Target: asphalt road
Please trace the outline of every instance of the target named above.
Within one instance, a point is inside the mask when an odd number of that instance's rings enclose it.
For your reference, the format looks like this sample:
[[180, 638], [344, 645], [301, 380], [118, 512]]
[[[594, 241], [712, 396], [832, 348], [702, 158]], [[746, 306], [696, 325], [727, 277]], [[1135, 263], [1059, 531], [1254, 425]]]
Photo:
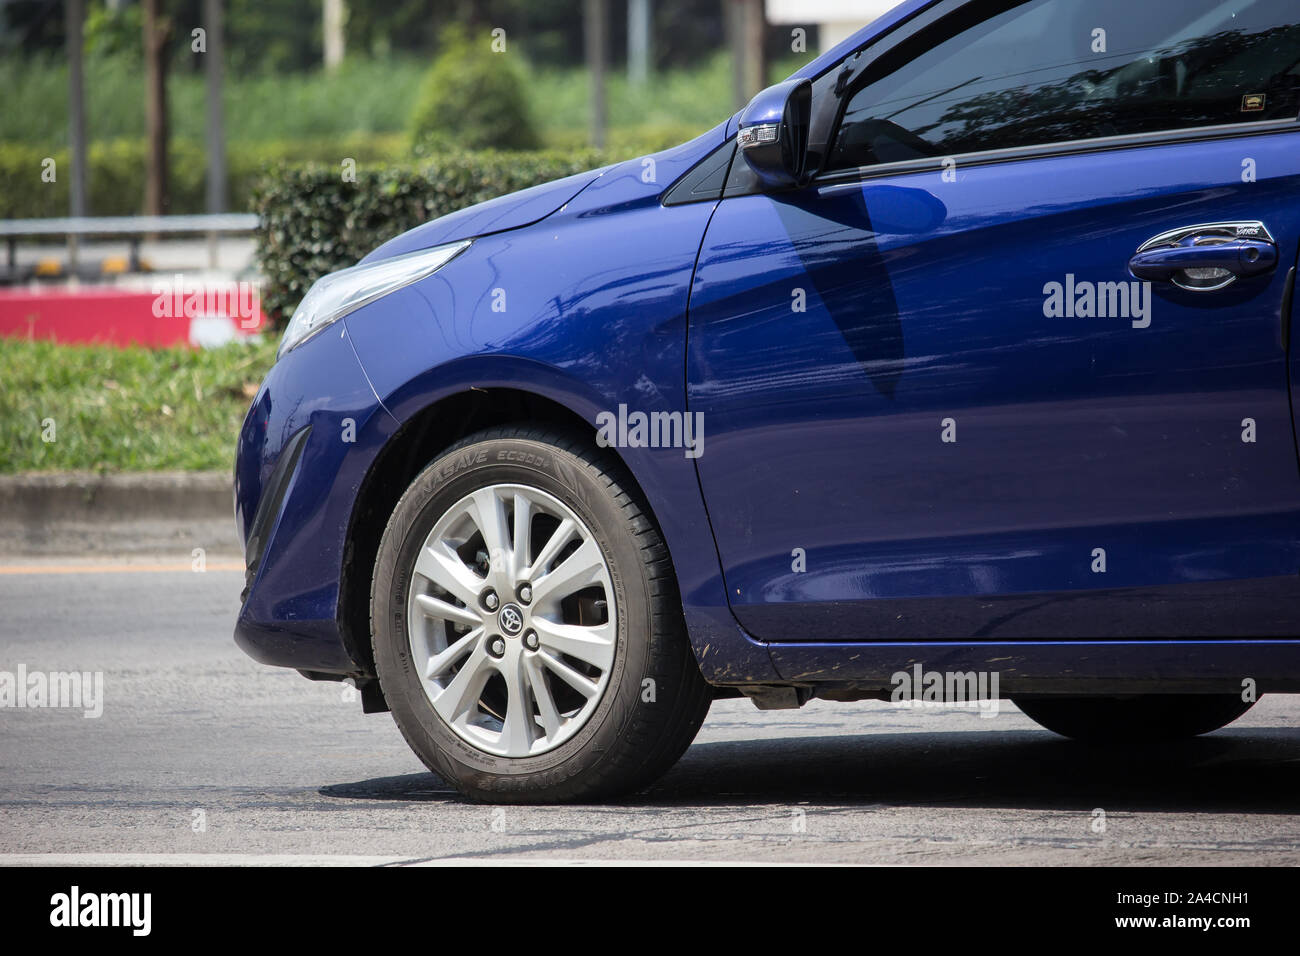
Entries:
[[899, 710], [883, 703], [813, 703], [799, 711], [762, 713], [744, 701], [718, 701], [689, 753], [655, 787], [635, 798], [604, 806], [494, 808], [464, 802], [410, 754], [388, 715], [364, 716], [338, 685], [315, 683], [247, 660], [230, 639], [242, 574], [220, 561], [195, 574], [185, 560], [173, 571], [135, 563], [119, 571], [83, 564], [0, 565], [0, 671], [104, 671], [104, 707], [97, 720], [73, 710], [0, 708], [0, 862], [229, 862], [666, 861], [932, 863], [1298, 864], [1300, 855], [1300, 697], [1269, 697], [1226, 731], [1177, 746], [1116, 753], [1097, 753], [1041, 730], [1007, 703], [997, 717]]

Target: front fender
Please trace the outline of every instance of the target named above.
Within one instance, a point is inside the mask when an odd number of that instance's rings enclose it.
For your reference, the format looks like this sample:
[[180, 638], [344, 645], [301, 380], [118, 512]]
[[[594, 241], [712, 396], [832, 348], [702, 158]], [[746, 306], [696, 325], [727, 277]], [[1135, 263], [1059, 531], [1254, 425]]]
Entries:
[[[602, 179], [583, 193], [583, 201], [531, 227], [482, 239], [437, 274], [353, 313], [345, 321], [358, 356], [384, 406], [402, 424], [444, 398], [472, 389], [510, 388], [534, 393], [566, 407], [595, 428], [600, 412], [636, 411], [686, 414], [685, 375], [688, 294], [699, 245], [714, 203], [662, 207], [657, 196], [618, 197], [617, 176], [612, 191], [601, 197]], [[691, 639], [707, 678], [716, 682], [758, 682], [776, 679], [766, 647], [746, 637], [729, 613], [719, 562], [692, 459], [683, 448], [621, 447], [616, 449], [641, 487], [661, 527], [675, 567]], [[706, 421], [703, 454], [709, 450]]]

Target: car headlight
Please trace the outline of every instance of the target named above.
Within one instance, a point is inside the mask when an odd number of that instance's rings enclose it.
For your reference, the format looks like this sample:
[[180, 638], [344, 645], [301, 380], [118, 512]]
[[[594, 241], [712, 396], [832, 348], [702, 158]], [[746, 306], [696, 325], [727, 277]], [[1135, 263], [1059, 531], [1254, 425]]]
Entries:
[[288, 324], [277, 354], [277, 359], [337, 320], [366, 305], [405, 286], [431, 275], [471, 245], [471, 241], [461, 241], [372, 263], [355, 266], [326, 275], [313, 284], [298, 306]]

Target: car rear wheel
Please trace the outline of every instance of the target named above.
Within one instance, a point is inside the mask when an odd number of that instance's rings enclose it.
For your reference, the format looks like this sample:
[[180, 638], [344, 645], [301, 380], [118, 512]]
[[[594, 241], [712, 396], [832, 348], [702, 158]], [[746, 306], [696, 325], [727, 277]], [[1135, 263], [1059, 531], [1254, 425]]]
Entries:
[[666, 770], [688, 746], [703, 720], [712, 697], [689, 648], [667, 550], [618, 462], [558, 432], [506, 427], [479, 433], [449, 449], [416, 478], [396, 507], [381, 542], [372, 589], [372, 641], [380, 684], [402, 734], [425, 764], [470, 797], [493, 802], [549, 802], [600, 798], [640, 788]]
[[1045, 728], [1063, 736], [1091, 743], [1114, 743], [1170, 740], [1193, 737], [1219, 729], [1236, 720], [1252, 707], [1254, 702], [1245, 702], [1235, 695], [1191, 694], [1159, 694], [1115, 697], [1014, 697], [1013, 702], [1029, 717]]

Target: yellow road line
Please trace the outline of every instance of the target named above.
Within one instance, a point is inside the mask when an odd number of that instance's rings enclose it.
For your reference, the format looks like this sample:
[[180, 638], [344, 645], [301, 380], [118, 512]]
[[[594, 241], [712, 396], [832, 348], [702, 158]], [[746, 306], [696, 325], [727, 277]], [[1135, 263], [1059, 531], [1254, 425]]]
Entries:
[[[196, 573], [190, 562], [169, 564], [88, 564], [84, 565], [70, 564], [28, 565], [0, 565], [0, 575], [91, 574], [154, 573], [179, 572]], [[242, 562], [208, 562], [205, 571], [244, 571], [245, 567]]]

